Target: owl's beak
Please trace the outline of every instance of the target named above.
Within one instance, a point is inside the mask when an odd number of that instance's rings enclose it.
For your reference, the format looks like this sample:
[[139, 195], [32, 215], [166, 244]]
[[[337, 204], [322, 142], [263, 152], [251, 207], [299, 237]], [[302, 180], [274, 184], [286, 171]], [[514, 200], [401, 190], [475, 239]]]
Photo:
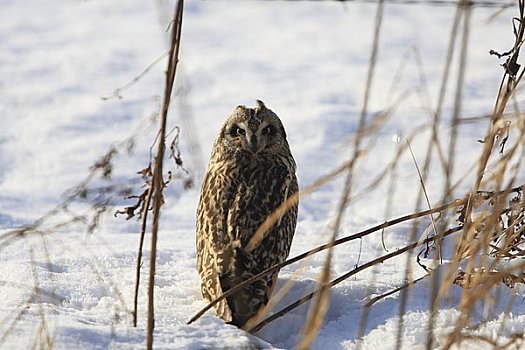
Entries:
[[258, 149], [258, 143], [257, 139], [255, 135], [252, 135], [248, 144], [249, 151], [254, 154], [257, 153]]

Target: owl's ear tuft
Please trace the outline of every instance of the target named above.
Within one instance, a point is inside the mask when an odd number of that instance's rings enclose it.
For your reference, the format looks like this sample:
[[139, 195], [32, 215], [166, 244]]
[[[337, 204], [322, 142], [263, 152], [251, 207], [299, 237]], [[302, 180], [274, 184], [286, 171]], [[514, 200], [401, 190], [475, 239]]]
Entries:
[[235, 111], [241, 111], [246, 110], [246, 106], [244, 105], [238, 105], [235, 109]]
[[256, 108], [257, 110], [262, 111], [267, 109], [267, 108], [264, 103], [264, 102], [260, 100], [256, 100], [257, 107]]

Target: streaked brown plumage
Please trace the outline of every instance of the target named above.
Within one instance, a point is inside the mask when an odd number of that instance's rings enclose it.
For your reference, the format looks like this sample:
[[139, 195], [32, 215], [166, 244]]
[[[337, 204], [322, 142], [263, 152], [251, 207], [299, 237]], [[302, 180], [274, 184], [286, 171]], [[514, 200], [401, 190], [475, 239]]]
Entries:
[[[197, 265], [201, 278], [201, 291], [205, 300], [209, 302], [219, 296], [225, 291], [254, 275], [286, 259], [289, 253], [297, 218], [297, 204], [288, 210], [277, 223], [273, 225], [259, 245], [249, 253], [244, 249], [259, 226], [288, 197], [298, 191], [295, 162], [289, 148], [284, 128], [278, 116], [265, 106], [262, 101], [257, 101], [257, 106], [253, 108], [238, 106], [224, 124], [215, 143], [202, 187], [197, 213]], [[274, 273], [253, 283], [215, 306], [217, 314], [227, 322], [241, 327], [267, 304], [278, 273]]]

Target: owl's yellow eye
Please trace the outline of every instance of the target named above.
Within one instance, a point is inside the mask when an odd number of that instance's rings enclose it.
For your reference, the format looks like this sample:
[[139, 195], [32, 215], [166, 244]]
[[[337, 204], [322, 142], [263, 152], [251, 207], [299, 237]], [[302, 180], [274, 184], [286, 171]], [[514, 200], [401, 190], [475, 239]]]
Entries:
[[273, 126], [269, 125], [267, 126], [262, 130], [262, 134], [265, 135], [269, 135], [274, 133], [274, 129]]
[[236, 125], [235, 125], [231, 127], [230, 131], [230, 135], [234, 136], [240, 136], [245, 135], [245, 130]]

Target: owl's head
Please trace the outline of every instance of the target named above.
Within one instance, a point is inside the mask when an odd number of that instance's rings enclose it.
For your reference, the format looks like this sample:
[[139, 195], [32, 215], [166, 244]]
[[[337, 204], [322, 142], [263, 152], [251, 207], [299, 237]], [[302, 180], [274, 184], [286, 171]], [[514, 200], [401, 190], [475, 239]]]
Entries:
[[248, 108], [242, 105], [236, 107], [232, 114], [226, 121], [221, 130], [220, 139], [221, 145], [229, 150], [244, 152], [250, 155], [269, 155], [281, 153], [284, 151], [289, 151], [285, 130], [278, 116], [272, 110], [268, 109], [262, 101], [258, 100], [255, 108]]

